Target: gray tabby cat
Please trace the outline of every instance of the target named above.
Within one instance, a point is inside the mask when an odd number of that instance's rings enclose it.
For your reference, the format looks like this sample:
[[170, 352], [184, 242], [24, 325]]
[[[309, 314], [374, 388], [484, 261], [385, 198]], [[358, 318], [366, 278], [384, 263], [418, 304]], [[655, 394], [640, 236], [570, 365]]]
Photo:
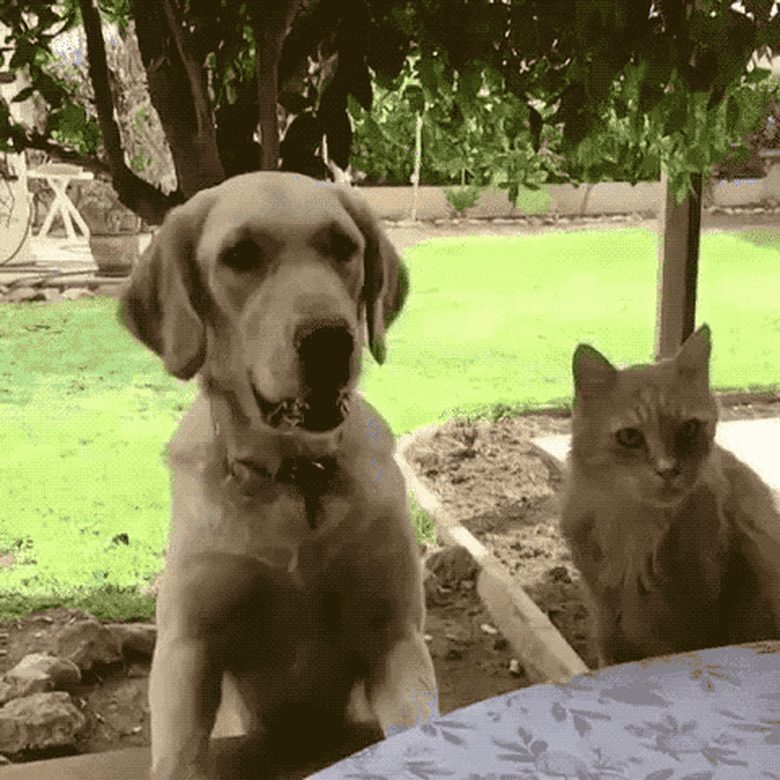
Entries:
[[593, 347], [580, 343], [573, 356], [575, 392], [572, 450], [561, 527], [592, 599], [596, 643], [601, 666], [651, 656], [762, 639], [780, 638], [780, 518], [770, 490], [751, 469], [713, 442], [719, 409], [707, 381], [711, 331], [705, 324], [688, 339], [674, 358], [618, 370]]

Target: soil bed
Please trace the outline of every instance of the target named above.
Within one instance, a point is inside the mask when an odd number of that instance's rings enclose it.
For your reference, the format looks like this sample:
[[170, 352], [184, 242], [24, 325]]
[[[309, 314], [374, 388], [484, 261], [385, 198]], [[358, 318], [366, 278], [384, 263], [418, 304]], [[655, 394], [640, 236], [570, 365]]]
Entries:
[[[443, 714], [467, 705], [529, 684], [522, 668], [512, 664], [513, 654], [506, 641], [492, 627], [490, 617], [475, 592], [473, 577], [448, 579], [430, 577], [426, 587], [428, 607], [426, 636], [434, 663], [439, 689], [440, 707]], [[18, 763], [80, 753], [92, 753], [150, 744], [148, 682], [151, 659], [146, 655], [133, 658], [85, 673], [81, 684], [70, 690], [72, 699], [87, 717], [87, 726], [74, 747], [43, 751], [26, 751], [8, 756], [0, 756], [0, 767], [5, 759]], [[38, 652], [57, 653], [57, 632], [69, 623], [85, 618], [86, 613], [74, 609], [60, 608], [30, 614], [25, 619], [0, 622], [0, 675], [12, 668], [27, 654]], [[435, 547], [427, 555], [438, 553]]]

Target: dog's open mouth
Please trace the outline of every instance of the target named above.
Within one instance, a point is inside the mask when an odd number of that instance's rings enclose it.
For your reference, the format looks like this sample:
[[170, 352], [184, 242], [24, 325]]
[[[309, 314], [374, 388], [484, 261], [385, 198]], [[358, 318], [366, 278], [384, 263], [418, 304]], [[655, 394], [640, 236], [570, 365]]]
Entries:
[[270, 401], [264, 398], [250, 379], [250, 385], [256, 402], [264, 422], [274, 428], [299, 428], [314, 432], [325, 432], [335, 429], [343, 422], [348, 414], [351, 400], [350, 389], [344, 388], [335, 393], [311, 393], [303, 397], [287, 398], [280, 401]]

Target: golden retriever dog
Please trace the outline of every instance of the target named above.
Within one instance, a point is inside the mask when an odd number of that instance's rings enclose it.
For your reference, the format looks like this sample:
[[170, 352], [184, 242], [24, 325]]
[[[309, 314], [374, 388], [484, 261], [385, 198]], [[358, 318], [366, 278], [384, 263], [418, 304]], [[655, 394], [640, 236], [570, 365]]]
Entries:
[[421, 565], [409, 517], [405, 484], [393, 459], [394, 439], [378, 412], [360, 398], [356, 385], [365, 338], [376, 361], [384, 361], [384, 332], [403, 304], [407, 286], [405, 269], [362, 197], [354, 190], [285, 172], [243, 174], [202, 192], [170, 213], [129, 279], [122, 295], [124, 320], [133, 334], [161, 357], [168, 371], [185, 381], [198, 373], [202, 391], [169, 445], [173, 495], [171, 536], [157, 603], [158, 634], [150, 681], [153, 779], [208, 777], [209, 741], [221, 703], [220, 723], [235, 724], [280, 755], [300, 759], [325, 755], [355, 725], [367, 727], [364, 744], [437, 714], [434, 670], [423, 636], [424, 606]]

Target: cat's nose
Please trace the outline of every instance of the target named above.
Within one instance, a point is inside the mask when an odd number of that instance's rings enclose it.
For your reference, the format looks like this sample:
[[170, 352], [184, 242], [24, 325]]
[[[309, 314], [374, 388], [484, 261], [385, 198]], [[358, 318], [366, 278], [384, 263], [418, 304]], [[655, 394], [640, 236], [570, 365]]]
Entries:
[[679, 475], [680, 471], [679, 465], [676, 460], [665, 458], [663, 458], [656, 461], [655, 466], [655, 470], [657, 475], [665, 479], [670, 479]]

